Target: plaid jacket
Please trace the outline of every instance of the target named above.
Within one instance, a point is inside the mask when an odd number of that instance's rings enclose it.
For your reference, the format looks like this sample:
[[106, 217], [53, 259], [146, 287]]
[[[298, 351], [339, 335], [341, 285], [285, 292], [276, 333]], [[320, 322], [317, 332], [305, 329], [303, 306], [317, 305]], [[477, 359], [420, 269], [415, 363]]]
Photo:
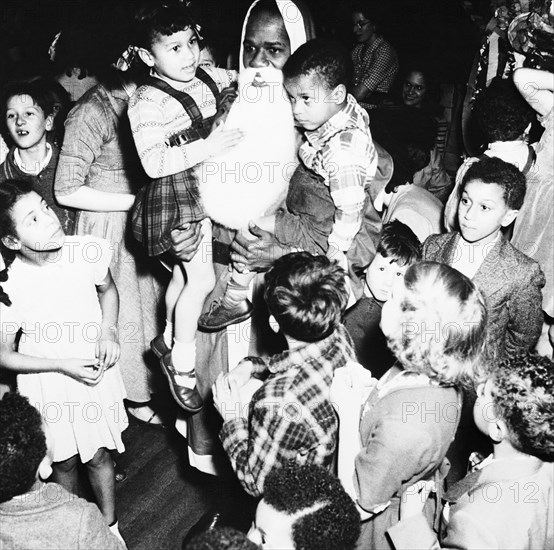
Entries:
[[341, 325], [333, 334], [321, 341], [309, 344], [271, 357], [266, 365], [255, 366], [254, 376], [260, 377], [269, 372], [263, 385], [254, 395], [251, 402], [248, 421], [243, 418], [226, 420], [220, 433], [220, 438], [240, 481], [247, 492], [254, 496], [262, 495], [265, 478], [274, 467], [281, 467], [288, 463], [304, 464], [309, 463], [330, 466], [336, 447], [338, 423], [330, 398], [330, 388], [335, 369], [344, 366], [347, 362], [356, 360], [351, 341], [345, 328]]

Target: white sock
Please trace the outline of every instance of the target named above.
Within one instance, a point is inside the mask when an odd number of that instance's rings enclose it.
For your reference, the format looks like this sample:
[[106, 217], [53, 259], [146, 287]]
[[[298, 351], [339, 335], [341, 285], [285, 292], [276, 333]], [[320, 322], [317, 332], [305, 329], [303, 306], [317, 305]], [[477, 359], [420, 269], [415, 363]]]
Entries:
[[194, 376], [175, 376], [176, 383], [192, 390], [196, 385], [196, 381], [194, 374], [196, 355], [196, 345], [194, 340], [191, 342], [181, 342], [175, 339], [173, 348], [171, 353], [173, 365], [176, 371], [190, 373]]
[[164, 332], [163, 333], [163, 337], [164, 341], [167, 346], [167, 347], [171, 349], [173, 345], [173, 323], [170, 321], [166, 319]]
[[110, 526], [109, 527], [110, 531], [116, 536], [123, 545], [126, 549], [127, 548], [126, 544], [119, 530], [118, 526], [118, 522], [117, 522]]

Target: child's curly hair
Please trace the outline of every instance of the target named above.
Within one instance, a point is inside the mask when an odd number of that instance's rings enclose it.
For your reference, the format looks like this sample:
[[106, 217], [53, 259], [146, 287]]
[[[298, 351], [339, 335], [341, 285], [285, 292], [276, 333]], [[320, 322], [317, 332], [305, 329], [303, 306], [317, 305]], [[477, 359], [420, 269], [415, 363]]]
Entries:
[[472, 386], [476, 368], [484, 347], [487, 314], [483, 298], [469, 278], [447, 265], [434, 262], [419, 262], [408, 268], [404, 278], [404, 288], [401, 292], [400, 313], [398, 320], [398, 329], [395, 333], [387, 335], [389, 347], [405, 369], [425, 374], [443, 384], [448, 384]]
[[533, 352], [523, 352], [500, 363], [493, 372], [491, 390], [495, 412], [508, 426], [510, 442], [514, 448], [526, 454], [532, 455], [548, 462], [554, 461], [554, 361]]
[[277, 510], [290, 515], [305, 511], [292, 525], [293, 537], [295, 548], [307, 550], [351, 550], [355, 547], [360, 531], [360, 517], [355, 505], [342, 486], [341, 482], [323, 467], [312, 464], [302, 466], [290, 465], [273, 469], [265, 480], [263, 498], [265, 502]]
[[35, 482], [37, 470], [47, 451], [46, 438], [42, 425], [42, 418], [39, 412], [29, 402], [27, 398], [11, 392], [4, 395], [0, 403], [0, 463], [0, 502], [5, 502], [16, 496], [28, 492]]

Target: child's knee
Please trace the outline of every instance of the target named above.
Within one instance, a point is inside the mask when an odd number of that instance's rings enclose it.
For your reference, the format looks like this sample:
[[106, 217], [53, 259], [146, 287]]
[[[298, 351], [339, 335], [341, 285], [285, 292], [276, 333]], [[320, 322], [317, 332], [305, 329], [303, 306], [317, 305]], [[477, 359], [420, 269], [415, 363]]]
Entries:
[[195, 288], [201, 295], [206, 296], [212, 291], [216, 284], [216, 280], [215, 273], [213, 269], [206, 269], [202, 276], [197, 279], [194, 286]]
[[53, 469], [65, 474], [70, 473], [76, 470], [78, 461], [77, 460], [77, 455], [63, 461], [53, 463]]
[[92, 459], [86, 463], [86, 467], [97, 467], [112, 463], [111, 460], [111, 456], [109, 452], [106, 448], [99, 448], [96, 452]]

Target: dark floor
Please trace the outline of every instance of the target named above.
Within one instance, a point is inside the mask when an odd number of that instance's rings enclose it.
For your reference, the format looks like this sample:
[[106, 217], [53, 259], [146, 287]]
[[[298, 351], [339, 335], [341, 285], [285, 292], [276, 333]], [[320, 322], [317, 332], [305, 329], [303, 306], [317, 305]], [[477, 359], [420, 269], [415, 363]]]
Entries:
[[126, 451], [118, 459], [118, 463], [127, 471], [127, 478], [116, 486], [117, 506], [120, 530], [130, 550], [172, 550], [181, 548], [181, 541], [189, 529], [206, 510], [208, 506], [208, 497], [206, 489], [206, 477], [188, 465], [186, 441], [172, 428], [161, 428], [140, 424], [131, 419], [130, 425], [123, 435]]

